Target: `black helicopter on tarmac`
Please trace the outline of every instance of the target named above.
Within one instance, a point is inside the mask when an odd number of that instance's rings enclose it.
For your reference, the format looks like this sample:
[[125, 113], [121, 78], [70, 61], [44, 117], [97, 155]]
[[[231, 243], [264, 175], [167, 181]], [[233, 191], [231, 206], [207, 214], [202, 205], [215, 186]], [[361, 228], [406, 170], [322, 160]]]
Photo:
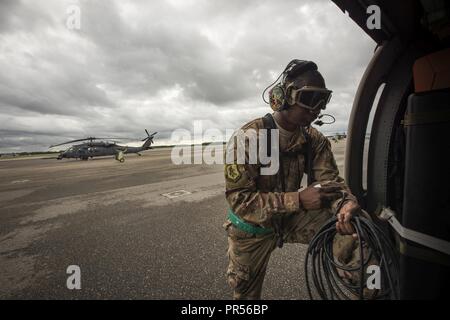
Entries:
[[141, 155], [139, 152], [151, 149], [151, 144], [154, 142], [153, 139], [157, 132], [155, 132], [150, 135], [146, 128], [145, 130], [147, 137], [141, 140], [144, 141], [143, 145], [139, 147], [132, 147], [125, 145], [120, 145], [113, 141], [112, 142], [106, 141], [96, 141], [94, 140], [124, 139], [122, 138], [100, 138], [90, 137], [82, 139], [71, 140], [63, 143], [50, 146], [50, 148], [81, 141], [88, 141], [81, 144], [75, 145], [60, 153], [57, 159], [60, 160], [64, 158], [74, 158], [83, 160], [87, 160], [90, 158], [101, 156], [106, 156], [113, 155], [117, 161], [124, 162], [125, 160], [124, 154], [135, 153]]

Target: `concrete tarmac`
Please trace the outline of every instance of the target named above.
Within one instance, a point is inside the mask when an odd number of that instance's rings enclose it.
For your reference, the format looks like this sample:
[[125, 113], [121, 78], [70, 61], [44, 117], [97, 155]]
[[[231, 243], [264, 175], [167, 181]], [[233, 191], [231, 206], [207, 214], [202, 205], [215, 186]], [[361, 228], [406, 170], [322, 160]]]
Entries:
[[[170, 157], [171, 149], [155, 149], [143, 152], [143, 156], [127, 155], [123, 164], [110, 157], [96, 158], [88, 161], [45, 159], [7, 160], [0, 163], [0, 299], [231, 299], [231, 293], [225, 278], [227, 238], [222, 226], [227, 205], [224, 195], [223, 166], [202, 164], [174, 165]], [[273, 252], [266, 276], [263, 299], [307, 299], [304, 281], [303, 264], [306, 245], [288, 244]], [[69, 276], [66, 272], [69, 265], [78, 265], [81, 271], [81, 290], [69, 290], [66, 283]], [[332, 143], [338, 164], [342, 170], [345, 142]]]

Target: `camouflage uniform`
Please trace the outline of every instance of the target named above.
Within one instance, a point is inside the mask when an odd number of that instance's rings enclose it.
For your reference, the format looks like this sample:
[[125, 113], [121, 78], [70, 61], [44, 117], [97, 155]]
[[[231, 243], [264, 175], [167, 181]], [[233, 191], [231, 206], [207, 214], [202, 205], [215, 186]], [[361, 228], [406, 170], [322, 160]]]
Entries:
[[[299, 202], [298, 192], [305, 169], [306, 139], [300, 127], [293, 135], [283, 151], [303, 151], [294, 157], [280, 159], [285, 178], [285, 192], [282, 192], [280, 180], [276, 175], [260, 175], [261, 163], [253, 164], [237, 164], [235, 159], [235, 163], [225, 165], [226, 190], [226, 197], [230, 207], [234, 213], [247, 223], [266, 228], [274, 228], [273, 217], [282, 218], [281, 232], [285, 242], [308, 244], [316, 232], [333, 215], [341, 199], [337, 200], [321, 210], [305, 210]], [[229, 263], [227, 271], [228, 282], [234, 291], [233, 299], [260, 299], [264, 277], [271, 252], [277, 247], [277, 238], [275, 233], [261, 234], [249, 234], [235, 227], [228, 219], [224, 225], [228, 235], [228, 253]], [[356, 200], [350, 193], [339, 173], [331, 149], [330, 141], [314, 128], [308, 129], [314, 156], [312, 167], [312, 171], [317, 182], [331, 182], [342, 187], [342, 192], [349, 198]], [[338, 236], [335, 241], [335, 246], [339, 260], [351, 263], [357, 245], [351, 236]], [[241, 127], [243, 131], [253, 129], [257, 132], [265, 127], [263, 121], [261, 117]], [[236, 143], [234, 147], [236, 152]]]

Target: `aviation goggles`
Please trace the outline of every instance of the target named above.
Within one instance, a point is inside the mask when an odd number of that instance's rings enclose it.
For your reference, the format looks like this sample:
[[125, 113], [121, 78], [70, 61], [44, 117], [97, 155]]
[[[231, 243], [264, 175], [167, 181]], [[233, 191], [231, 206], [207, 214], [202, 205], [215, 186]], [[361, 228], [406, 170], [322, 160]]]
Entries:
[[305, 86], [299, 89], [295, 89], [294, 87], [288, 88], [288, 103], [291, 105], [297, 104], [302, 107], [312, 111], [321, 110], [319, 109], [325, 110], [326, 106], [330, 100], [332, 95], [332, 91], [324, 88], [308, 86]]

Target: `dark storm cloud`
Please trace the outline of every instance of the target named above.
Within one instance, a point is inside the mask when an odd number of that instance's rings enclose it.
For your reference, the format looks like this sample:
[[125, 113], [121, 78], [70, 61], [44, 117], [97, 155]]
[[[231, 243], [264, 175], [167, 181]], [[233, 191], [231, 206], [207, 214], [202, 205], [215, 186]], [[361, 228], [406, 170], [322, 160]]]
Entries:
[[36, 10], [35, 6], [23, 5], [22, 1], [18, 0], [2, 0], [0, 3], [0, 34], [3, 33], [13, 31], [13, 32], [30, 27], [36, 27], [42, 23], [48, 23], [50, 17], [47, 13], [42, 11]]
[[0, 3], [0, 32], [4, 31], [4, 30], [8, 29], [11, 23], [11, 12], [21, 4], [17, 1], [13, 0], [5, 0], [1, 2]]
[[[209, 127], [233, 128], [268, 111], [260, 97], [261, 92], [292, 58], [315, 60], [328, 85], [334, 92], [332, 102], [328, 109], [337, 116], [337, 123], [323, 130], [332, 132], [345, 130], [356, 86], [373, 51], [374, 43], [333, 4], [327, 1], [208, 1], [204, 0], [136, 1], [38, 1], [0, 1], [0, 118], [3, 147], [38, 136], [37, 143], [53, 136], [58, 141], [64, 137], [81, 137], [91, 135], [127, 135], [142, 137], [144, 127], [161, 133], [160, 137], [170, 137], [170, 131], [177, 128], [191, 128], [193, 119], [205, 119]], [[66, 26], [67, 8], [75, 3], [81, 10], [81, 30], [69, 30]], [[42, 146], [54, 143], [46, 140]]]
[[[81, 9], [88, 12], [84, 16], [82, 32], [95, 43], [104, 60], [108, 74], [108, 78], [113, 88], [118, 88], [138, 96], [154, 95], [160, 89], [177, 85], [181, 85], [185, 90], [186, 95], [195, 100], [202, 100], [217, 104], [221, 104], [238, 100], [249, 94], [251, 72], [248, 72], [251, 65], [244, 65], [228, 52], [221, 52], [221, 48], [209, 40], [202, 32], [202, 28], [198, 22], [193, 22], [192, 14], [186, 11], [176, 10], [168, 4], [150, 5], [142, 1], [146, 14], [137, 17], [138, 26], [134, 27], [125, 21], [119, 14], [120, 9], [109, 3], [86, 3]], [[204, 23], [209, 24], [208, 16], [202, 17], [198, 11], [193, 12], [202, 19]], [[148, 19], [153, 11], [158, 15], [154, 19]], [[98, 21], [100, 11], [102, 19]], [[206, 29], [212, 25], [203, 27]]]

